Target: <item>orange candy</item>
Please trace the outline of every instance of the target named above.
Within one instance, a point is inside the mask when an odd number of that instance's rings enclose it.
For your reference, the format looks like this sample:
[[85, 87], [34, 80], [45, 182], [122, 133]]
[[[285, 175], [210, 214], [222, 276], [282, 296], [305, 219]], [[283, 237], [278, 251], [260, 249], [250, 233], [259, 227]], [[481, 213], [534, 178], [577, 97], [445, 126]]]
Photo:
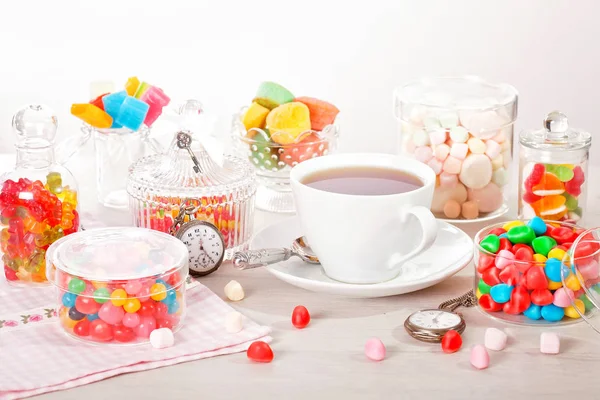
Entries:
[[537, 185], [533, 186], [532, 191], [535, 195], [542, 196], [548, 196], [559, 195], [564, 193], [565, 189], [564, 184], [553, 174], [549, 173], [545, 173], [541, 180]]
[[[566, 197], [559, 195], [552, 195], [543, 197], [531, 205], [536, 213], [536, 215], [545, 217], [547, 219], [556, 220], [556, 218], [550, 218], [551, 216], [553, 217], [559, 216], [559, 219], [565, 214], [567, 209], [565, 204], [566, 202]], [[562, 213], [562, 216], [559, 215]]]

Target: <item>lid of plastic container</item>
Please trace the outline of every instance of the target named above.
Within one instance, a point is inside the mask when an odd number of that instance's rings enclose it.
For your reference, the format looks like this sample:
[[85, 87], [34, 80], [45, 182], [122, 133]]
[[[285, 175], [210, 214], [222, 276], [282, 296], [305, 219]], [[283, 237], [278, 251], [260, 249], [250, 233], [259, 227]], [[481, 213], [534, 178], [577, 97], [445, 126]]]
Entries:
[[591, 136], [589, 132], [574, 129], [569, 127], [566, 115], [559, 111], [554, 111], [546, 115], [543, 124], [543, 128], [539, 130], [525, 130], [520, 133], [520, 143], [525, 146], [530, 148], [554, 151], [575, 150], [585, 148], [591, 146]]
[[57, 241], [50, 246], [46, 255], [48, 280], [56, 285], [61, 286], [55, 279], [57, 270], [87, 280], [105, 282], [116, 280], [124, 280], [145, 278], [173, 272], [183, 269], [187, 277], [188, 261], [188, 251], [186, 246], [178, 239], [168, 234], [148, 229], [131, 227], [111, 227], [79, 232], [66, 236]]

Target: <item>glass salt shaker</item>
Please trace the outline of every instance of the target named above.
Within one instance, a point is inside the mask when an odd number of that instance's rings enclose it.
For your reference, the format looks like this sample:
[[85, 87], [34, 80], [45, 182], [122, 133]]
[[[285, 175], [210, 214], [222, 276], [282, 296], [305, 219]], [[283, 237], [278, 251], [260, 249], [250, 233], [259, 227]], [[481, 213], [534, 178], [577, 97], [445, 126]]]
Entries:
[[542, 130], [526, 130], [520, 133], [520, 163], [518, 211], [521, 218], [529, 219], [536, 215], [548, 220], [563, 221], [577, 223], [584, 217], [587, 193], [587, 170], [591, 137], [590, 133], [569, 127], [566, 115], [559, 111], [553, 111], [545, 117]]
[[55, 161], [55, 138], [58, 124], [56, 115], [48, 107], [40, 105], [29, 105], [18, 111], [13, 118], [12, 125], [17, 136], [16, 153], [16, 168], [0, 177], [0, 251], [7, 281], [11, 284], [20, 286], [41, 285], [47, 284], [45, 255], [48, 248], [54, 241], [79, 230], [79, 222], [77, 188], [73, 175], [65, 168]]

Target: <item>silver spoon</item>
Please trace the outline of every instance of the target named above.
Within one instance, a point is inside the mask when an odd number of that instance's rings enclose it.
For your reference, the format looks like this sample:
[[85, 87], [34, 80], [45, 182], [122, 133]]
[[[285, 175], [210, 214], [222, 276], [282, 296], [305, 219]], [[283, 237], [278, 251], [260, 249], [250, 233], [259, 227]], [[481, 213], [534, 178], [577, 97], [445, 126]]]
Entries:
[[277, 248], [243, 251], [234, 253], [232, 260], [234, 267], [241, 270], [256, 268], [288, 260], [292, 256], [297, 256], [305, 262], [313, 264], [319, 264], [318, 258], [313, 252], [311, 248], [306, 242], [304, 237], [299, 237], [292, 243], [291, 248]]

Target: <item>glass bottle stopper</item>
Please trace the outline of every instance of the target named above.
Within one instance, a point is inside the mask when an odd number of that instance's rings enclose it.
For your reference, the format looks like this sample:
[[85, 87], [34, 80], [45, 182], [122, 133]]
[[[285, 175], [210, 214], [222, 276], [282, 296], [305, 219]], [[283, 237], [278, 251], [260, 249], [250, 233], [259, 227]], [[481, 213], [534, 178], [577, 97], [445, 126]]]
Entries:
[[546, 138], [550, 140], [554, 140], [564, 138], [566, 137], [566, 133], [568, 130], [568, 120], [565, 114], [559, 111], [553, 111], [548, 114], [545, 118], [543, 124], [546, 131]]
[[20, 146], [27, 146], [31, 145], [36, 147], [49, 146], [54, 142], [58, 126], [58, 119], [53, 110], [47, 106], [41, 105], [28, 105], [21, 109], [13, 116], [12, 123], [13, 129], [17, 135]]

